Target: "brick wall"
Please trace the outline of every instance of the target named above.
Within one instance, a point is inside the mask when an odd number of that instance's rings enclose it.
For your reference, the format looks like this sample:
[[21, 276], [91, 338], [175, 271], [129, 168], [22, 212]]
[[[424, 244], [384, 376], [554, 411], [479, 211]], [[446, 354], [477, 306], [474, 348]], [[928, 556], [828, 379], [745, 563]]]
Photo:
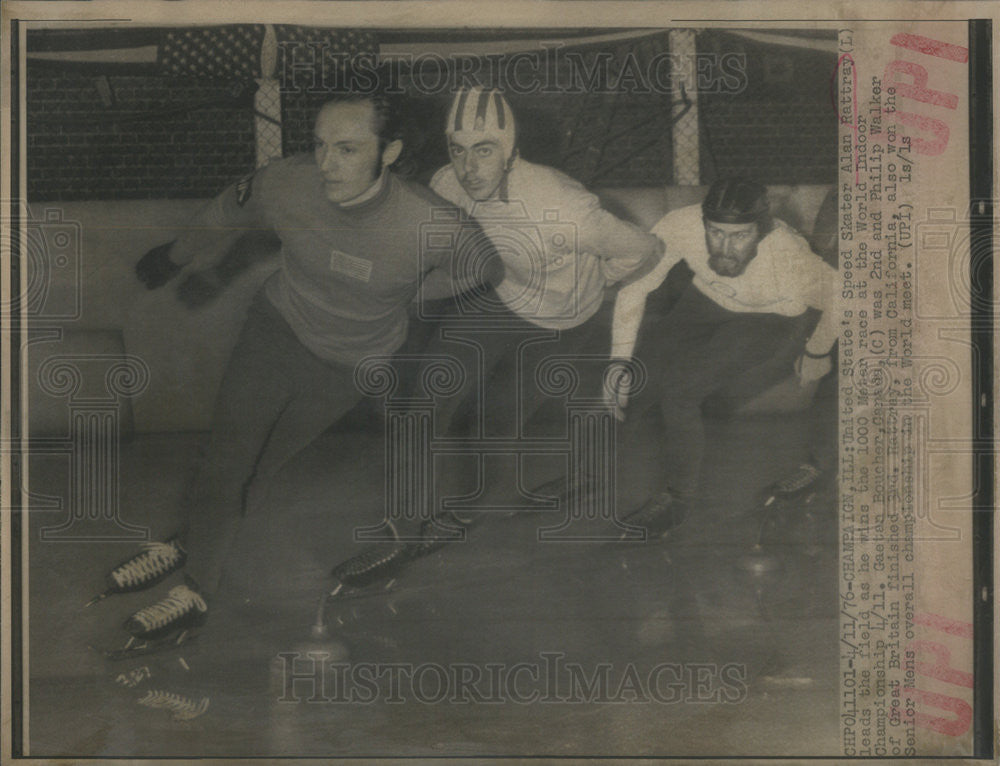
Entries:
[[[656, 185], [666, 183], [671, 174], [672, 160], [670, 126], [664, 122], [665, 97], [661, 95], [630, 95], [618, 97], [539, 93], [507, 96], [518, 119], [519, 145], [522, 156], [531, 161], [556, 167], [586, 184], [611, 186]], [[432, 95], [421, 94], [405, 80], [400, 85], [406, 89], [407, 165], [416, 178], [425, 180], [438, 168], [448, 162], [444, 132], [446, 117], [452, 98], [450, 91]], [[323, 101], [323, 96], [285, 93], [282, 100], [283, 150], [286, 155], [312, 149], [312, 122]]]
[[58, 200], [209, 197], [254, 166], [255, 158], [251, 92], [245, 85], [207, 80], [185, 80], [151, 76], [82, 76], [70, 72], [48, 71], [33, 72], [29, 69], [27, 81], [27, 154], [29, 199], [35, 201]]
[[719, 54], [736, 53], [746, 56], [747, 88], [739, 93], [700, 94], [699, 99], [699, 118], [701, 137], [701, 171], [703, 181], [709, 182], [722, 175], [745, 174], [767, 184], [831, 183], [837, 179], [837, 115], [831, 102], [830, 81], [836, 62], [836, 53], [783, 46], [765, 46], [722, 32], [705, 32], [698, 36], [699, 53], [707, 52]]
[[[252, 83], [121, 75], [87, 76], [67, 70], [37, 67], [28, 70], [27, 97], [29, 198], [36, 200], [210, 197], [255, 166]], [[823, 183], [836, 176], [836, 116], [829, 103], [829, 79], [835, 59], [833, 54], [757, 44], [723, 32], [708, 31], [698, 36], [698, 52], [743, 53], [747, 61], [747, 89], [735, 94], [700, 94], [701, 176], [707, 182], [722, 174], [745, 173], [767, 183]], [[520, 121], [521, 149], [526, 159], [558, 167], [589, 186], [639, 186], [668, 184], [673, 166], [669, 94], [657, 93], [635, 95], [535, 93], [509, 97]], [[422, 180], [447, 161], [443, 129], [450, 93], [421, 97], [410, 84], [408, 163], [411, 174]], [[282, 104], [283, 150], [286, 155], [311, 150], [312, 123], [323, 97], [285, 93]], [[652, 37], [633, 49], [619, 49], [647, 58], [665, 43]], [[559, 81], [567, 82], [566, 71], [559, 71]]]

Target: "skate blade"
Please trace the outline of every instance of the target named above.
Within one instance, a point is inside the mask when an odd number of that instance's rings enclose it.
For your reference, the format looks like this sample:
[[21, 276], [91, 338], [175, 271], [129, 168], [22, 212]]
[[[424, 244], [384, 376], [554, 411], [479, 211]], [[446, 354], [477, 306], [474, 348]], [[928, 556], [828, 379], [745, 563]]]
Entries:
[[84, 608], [88, 608], [112, 595], [110, 592], [104, 592], [94, 597], [84, 605]]
[[147, 640], [130, 637], [124, 646], [118, 649], [103, 649], [92, 646], [89, 647], [109, 660], [116, 661], [170, 651], [188, 643], [197, 638], [197, 634], [185, 629], [177, 635], [155, 640]]

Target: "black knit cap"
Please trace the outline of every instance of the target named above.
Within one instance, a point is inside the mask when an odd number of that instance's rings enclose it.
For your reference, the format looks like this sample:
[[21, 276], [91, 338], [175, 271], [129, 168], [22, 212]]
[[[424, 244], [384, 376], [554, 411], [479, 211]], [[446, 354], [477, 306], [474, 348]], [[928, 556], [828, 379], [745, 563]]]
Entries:
[[710, 188], [702, 204], [702, 211], [705, 219], [713, 222], [742, 224], [749, 223], [758, 223], [767, 229], [770, 222], [770, 211], [766, 186], [744, 178], [727, 178], [715, 182]]

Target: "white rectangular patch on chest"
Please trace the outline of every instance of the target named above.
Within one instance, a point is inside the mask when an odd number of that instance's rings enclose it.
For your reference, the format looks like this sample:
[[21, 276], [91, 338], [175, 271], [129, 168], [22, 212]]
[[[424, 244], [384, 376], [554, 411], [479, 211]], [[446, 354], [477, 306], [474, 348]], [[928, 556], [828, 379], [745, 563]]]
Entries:
[[370, 279], [373, 266], [373, 262], [369, 260], [355, 256], [336, 250], [332, 250], [330, 257], [330, 270], [367, 283]]

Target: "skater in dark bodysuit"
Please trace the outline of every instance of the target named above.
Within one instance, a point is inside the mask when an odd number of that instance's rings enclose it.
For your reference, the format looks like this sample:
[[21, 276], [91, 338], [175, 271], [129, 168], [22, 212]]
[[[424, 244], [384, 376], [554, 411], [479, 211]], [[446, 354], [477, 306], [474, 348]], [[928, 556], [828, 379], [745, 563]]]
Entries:
[[[266, 456], [273, 472], [353, 407], [363, 395], [354, 384], [354, 367], [365, 355], [394, 353], [407, 338], [408, 308], [429, 271], [453, 281], [456, 292], [475, 286], [463, 281], [455, 254], [440, 249], [421, 254], [419, 228], [448, 203], [424, 187], [403, 180], [390, 169], [404, 148], [389, 103], [377, 96], [346, 96], [322, 106], [315, 123], [316, 152], [275, 161], [223, 192], [204, 213], [196, 226], [169, 249], [139, 263], [139, 275], [153, 288], [175, 275], [208, 275], [231, 241], [250, 228], [271, 228], [281, 241], [280, 266], [256, 296], [224, 376], [215, 407], [208, 451], [188, 494], [184, 537], [150, 547], [112, 572], [112, 579], [131, 589], [155, 582], [186, 559], [185, 582], [172, 588], [166, 597], [135, 613], [125, 625], [136, 639], [148, 641], [170, 635], [205, 617], [243, 513], [246, 489], [258, 476], [264, 451], [277, 444], [283, 454]], [[503, 265], [491, 250], [483, 250], [480, 264], [463, 264], [461, 271], [488, 283], [502, 279]], [[455, 228], [475, 225], [456, 209]]]

